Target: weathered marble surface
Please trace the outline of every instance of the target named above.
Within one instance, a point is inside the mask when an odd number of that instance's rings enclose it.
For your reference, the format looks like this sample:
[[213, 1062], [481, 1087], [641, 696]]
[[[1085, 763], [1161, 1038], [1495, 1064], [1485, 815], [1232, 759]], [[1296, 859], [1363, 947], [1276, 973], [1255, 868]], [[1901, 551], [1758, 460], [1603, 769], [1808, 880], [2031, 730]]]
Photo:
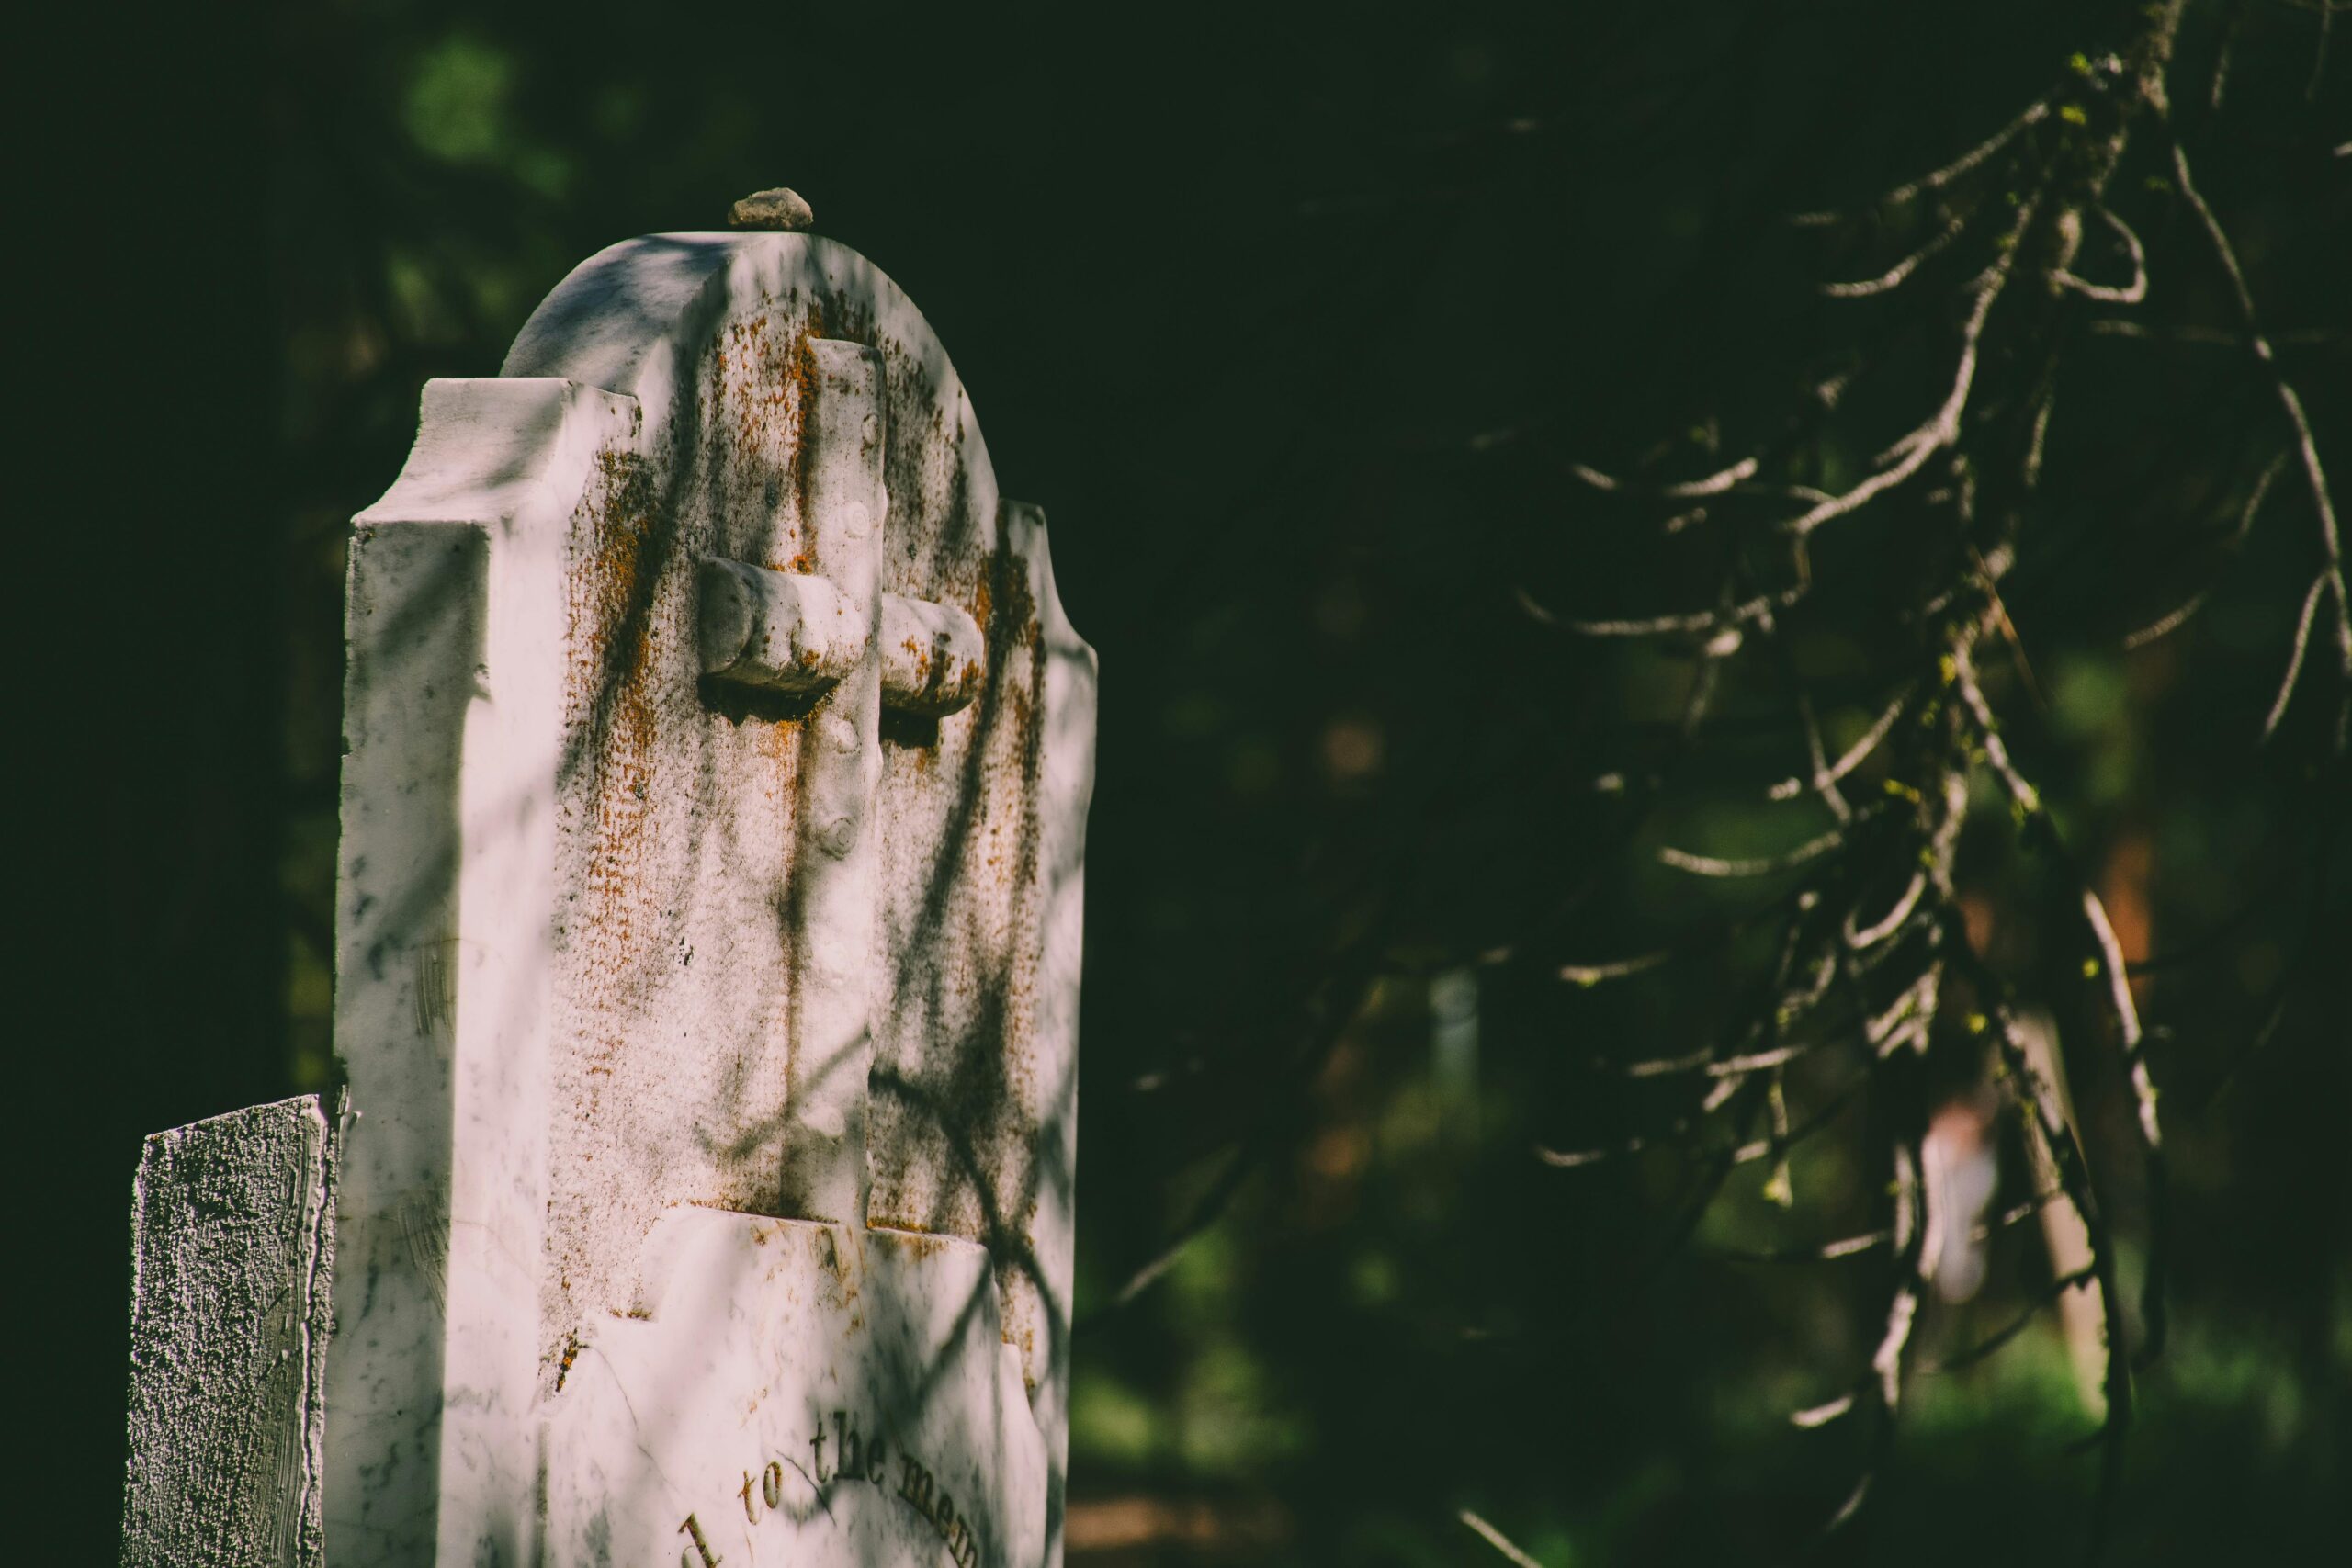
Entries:
[[[1000, 497], [970, 403], [935, 337], [896, 286], [846, 247], [800, 233], [651, 236], [584, 263], [526, 324], [500, 378], [431, 383], [416, 446], [393, 490], [354, 522], [336, 1028], [355, 1108], [338, 1211], [337, 1328], [328, 1364], [325, 1529], [334, 1565], [582, 1562], [555, 1524], [581, 1344], [609, 1340], [639, 1298], [640, 1256], [658, 1228], [698, 1211], [873, 1224], [980, 1243], [890, 1267], [907, 1314], [975, 1299], [965, 1276], [983, 1258], [1043, 1461], [975, 1479], [1012, 1562], [1057, 1558], [1072, 1236], [1076, 1008], [1084, 813], [1091, 786], [1094, 660], [1059, 610], [1041, 517]], [[844, 673], [800, 691], [706, 676], [698, 588], [713, 562], [825, 579], [866, 617], [918, 644], [892, 674], [873, 640], [835, 649]], [[866, 1361], [791, 1364], [776, 1376], [864, 1386]], [[953, 694], [919, 658], [926, 639], [969, 689]], [[729, 1397], [717, 1369], [677, 1400]]]
[[202, 1562], [260, 1568], [317, 1568], [322, 1561], [320, 1361], [328, 1335], [335, 1139], [315, 1096], [237, 1111], [149, 1137], [134, 1188], [129, 1444], [121, 1562], [129, 1568], [183, 1568]]
[[649, 1238], [645, 1276], [630, 1306], [566, 1348], [562, 1397], [553, 1402], [547, 1456], [550, 1561], [581, 1564], [855, 1564], [949, 1563], [983, 1568], [1043, 1561], [1044, 1497], [1046, 1446], [1028, 1408], [1017, 1355], [1002, 1342], [988, 1253], [960, 1239], [685, 1209], [666, 1215]]

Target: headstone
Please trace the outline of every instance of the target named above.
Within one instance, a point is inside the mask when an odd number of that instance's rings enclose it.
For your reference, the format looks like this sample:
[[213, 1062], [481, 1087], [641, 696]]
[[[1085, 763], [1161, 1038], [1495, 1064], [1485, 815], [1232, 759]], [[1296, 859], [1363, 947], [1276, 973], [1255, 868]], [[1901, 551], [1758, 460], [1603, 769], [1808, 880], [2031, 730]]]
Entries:
[[316, 1568], [321, 1559], [322, 1354], [328, 1340], [334, 1164], [334, 1134], [314, 1096], [214, 1118], [149, 1137], [133, 1190], [131, 1357], [123, 1561], [141, 1564], [242, 1563], [262, 1568]]
[[1040, 515], [1001, 497], [968, 398], [922, 316], [870, 262], [820, 236], [776, 231], [637, 239], [583, 263], [526, 323], [499, 378], [429, 382], [416, 446], [393, 489], [355, 520], [350, 570], [336, 1033], [351, 1096], [335, 1213], [334, 1331], [325, 1357], [323, 1525], [332, 1565], [870, 1562], [1039, 1563], [1058, 1561], [1071, 1276], [1076, 1012], [1084, 817], [1091, 783], [1094, 659], [1060, 612]]

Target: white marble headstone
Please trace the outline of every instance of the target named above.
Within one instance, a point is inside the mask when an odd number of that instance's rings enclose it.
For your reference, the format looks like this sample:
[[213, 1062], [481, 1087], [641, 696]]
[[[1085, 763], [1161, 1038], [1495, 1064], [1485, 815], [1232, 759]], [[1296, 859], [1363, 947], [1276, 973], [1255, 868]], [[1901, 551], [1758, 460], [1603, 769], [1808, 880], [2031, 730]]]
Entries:
[[336, 1034], [351, 1093], [336, 1219], [335, 1327], [326, 1361], [324, 1526], [334, 1565], [808, 1562], [1057, 1561], [1072, 1247], [1076, 1010], [1084, 816], [1091, 784], [1095, 660], [1060, 611], [1040, 516], [1001, 497], [968, 398], [928, 324], [892, 283], [854, 251], [807, 233], [658, 235], [615, 246], [579, 267], [533, 315], [499, 377], [429, 383], [416, 446], [396, 485], [356, 521], [351, 553]]

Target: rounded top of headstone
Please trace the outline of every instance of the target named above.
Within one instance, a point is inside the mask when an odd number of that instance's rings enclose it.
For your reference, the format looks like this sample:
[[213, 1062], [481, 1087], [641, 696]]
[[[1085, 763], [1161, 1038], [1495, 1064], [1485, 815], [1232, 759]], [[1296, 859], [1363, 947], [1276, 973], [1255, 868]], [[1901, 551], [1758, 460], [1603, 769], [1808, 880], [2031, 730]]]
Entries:
[[804, 198], [793, 190], [781, 186], [759, 191], [734, 202], [729, 213], [729, 227], [740, 231], [799, 231], [809, 230], [813, 223], [813, 211]]

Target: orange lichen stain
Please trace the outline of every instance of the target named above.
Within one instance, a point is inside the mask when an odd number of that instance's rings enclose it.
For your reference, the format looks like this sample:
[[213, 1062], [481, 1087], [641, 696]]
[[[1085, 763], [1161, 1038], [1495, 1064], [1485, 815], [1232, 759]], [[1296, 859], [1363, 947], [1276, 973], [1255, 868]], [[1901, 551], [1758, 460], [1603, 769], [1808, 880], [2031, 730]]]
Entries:
[[947, 1251], [952, 1238], [917, 1224], [894, 1219], [887, 1223], [876, 1222], [869, 1224], [869, 1230], [884, 1233], [910, 1257], [918, 1259], [926, 1258]]
[[642, 459], [632, 454], [608, 451], [598, 456], [597, 473], [575, 517], [572, 569], [567, 578], [568, 750], [586, 774], [586, 789], [572, 797], [586, 801], [589, 848], [582, 895], [585, 907], [573, 925], [582, 943], [595, 951], [598, 974], [628, 974], [655, 937], [660, 917], [641, 871], [643, 836], [655, 785], [657, 705], [651, 663], [663, 578], [673, 564], [674, 528], [655, 502]]
[[[809, 523], [808, 420], [814, 405], [813, 391], [818, 373], [812, 344], [824, 336], [822, 310], [812, 302], [797, 331], [778, 345], [779, 351], [772, 362], [779, 407], [789, 414], [790, 427], [785, 438], [783, 489], [793, 497], [795, 533], [804, 537]], [[793, 570], [805, 572], [812, 570], [805, 548], [792, 556]], [[780, 530], [775, 547], [781, 552], [786, 542]]]

